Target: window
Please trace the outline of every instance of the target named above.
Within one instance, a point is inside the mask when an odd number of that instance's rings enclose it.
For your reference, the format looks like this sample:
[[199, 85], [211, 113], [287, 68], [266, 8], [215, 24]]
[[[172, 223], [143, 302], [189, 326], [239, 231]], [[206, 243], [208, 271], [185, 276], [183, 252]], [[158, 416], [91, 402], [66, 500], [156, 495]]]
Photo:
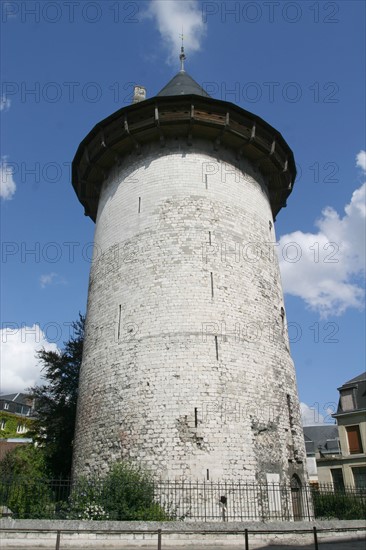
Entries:
[[27, 430], [25, 425], [23, 424], [18, 424], [17, 429], [17, 433], [25, 433]]
[[360, 430], [358, 425], [354, 426], [350, 426], [346, 427], [347, 435], [349, 450], [350, 454], [359, 454], [363, 452], [362, 444], [361, 439]]
[[344, 489], [344, 484], [343, 473], [341, 468], [337, 468], [335, 469], [331, 469], [332, 480], [334, 489], [339, 491], [343, 491]]
[[4, 405], [4, 409], [7, 410], [9, 409], [9, 403], [5, 402]]
[[366, 489], [366, 467], [353, 467], [352, 470], [354, 480], [355, 488], [358, 489]]
[[0, 430], [5, 430], [6, 422], [5, 420], [1, 420], [0, 425]]
[[355, 406], [354, 407], [353, 389], [349, 389], [347, 390], [343, 390], [341, 393], [341, 405], [342, 411], [347, 411], [354, 410]]

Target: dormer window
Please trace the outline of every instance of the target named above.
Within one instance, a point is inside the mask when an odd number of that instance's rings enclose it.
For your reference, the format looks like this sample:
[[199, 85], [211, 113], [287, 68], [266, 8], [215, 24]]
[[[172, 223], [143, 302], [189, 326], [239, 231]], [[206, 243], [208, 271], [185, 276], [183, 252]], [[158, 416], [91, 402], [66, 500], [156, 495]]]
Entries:
[[27, 430], [26, 426], [23, 424], [18, 424], [17, 429], [18, 430], [16, 430], [18, 434], [22, 434], [26, 432]]
[[353, 389], [347, 389], [341, 391], [341, 397], [340, 395], [341, 403], [341, 407], [343, 412], [350, 411], [355, 409], [354, 397], [353, 393]]

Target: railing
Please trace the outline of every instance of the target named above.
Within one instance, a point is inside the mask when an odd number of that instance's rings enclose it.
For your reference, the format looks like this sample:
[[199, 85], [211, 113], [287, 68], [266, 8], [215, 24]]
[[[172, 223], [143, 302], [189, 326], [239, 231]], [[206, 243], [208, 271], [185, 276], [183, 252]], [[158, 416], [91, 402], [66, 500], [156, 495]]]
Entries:
[[251, 484], [242, 482], [178, 481], [171, 481], [148, 482], [142, 485], [126, 482], [117, 487], [106, 485], [103, 480], [81, 480], [77, 483], [70, 480], [55, 480], [15, 478], [0, 479], [0, 511], [3, 515], [11, 515], [15, 518], [59, 519], [132, 520], [148, 520], [233, 521], [310, 520], [315, 518], [362, 519], [366, 512], [366, 489], [357, 489], [349, 487], [339, 490], [330, 485], [292, 487], [284, 484]]
[[[308, 487], [296, 494], [292, 492], [291, 487], [277, 484], [269, 484], [263, 485], [238, 482], [214, 482], [161, 482], [156, 487], [156, 499], [164, 507], [169, 504], [179, 518], [192, 520], [207, 521], [221, 520], [225, 521], [310, 519], [312, 515], [311, 508], [311, 497]], [[295, 501], [297, 506], [295, 511]]]

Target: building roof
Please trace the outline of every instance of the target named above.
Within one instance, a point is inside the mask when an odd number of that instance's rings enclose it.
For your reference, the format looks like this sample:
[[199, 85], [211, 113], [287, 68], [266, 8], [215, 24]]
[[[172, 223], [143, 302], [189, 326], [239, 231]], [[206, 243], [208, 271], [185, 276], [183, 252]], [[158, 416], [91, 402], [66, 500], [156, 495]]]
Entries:
[[[366, 372], [364, 372], [359, 375], [351, 379], [338, 388], [340, 395], [337, 412], [334, 416], [335, 417], [340, 414], [354, 413], [355, 412], [366, 409]], [[342, 393], [347, 389], [349, 394], [352, 389], [353, 403], [353, 408], [343, 410], [342, 401]]]
[[207, 97], [211, 97], [187, 72], [183, 71], [179, 71], [160, 91], [156, 96], [169, 96], [192, 95], [197, 95]]
[[31, 399], [29, 395], [24, 393], [11, 393], [13, 394], [8, 394], [0, 395], [0, 401], [14, 402], [15, 403], [23, 405], [31, 406]]
[[34, 410], [35, 400], [29, 395], [25, 393], [14, 393], [8, 394], [0, 395], [0, 412], [4, 411], [7, 413], [18, 415], [31, 417]]
[[72, 163], [72, 183], [76, 193], [85, 210], [85, 215], [96, 221], [97, 212], [101, 188], [115, 165], [122, 162], [132, 154], [139, 155], [145, 145], [154, 142], [162, 147], [171, 140], [184, 140], [189, 146], [196, 140], [204, 139], [211, 142], [215, 152], [221, 148], [233, 150], [239, 160], [244, 156], [266, 179], [268, 195], [274, 219], [282, 208], [286, 206], [288, 197], [292, 191], [296, 176], [296, 167], [293, 153], [281, 134], [274, 128], [258, 116], [232, 103], [212, 98], [184, 69], [185, 54], [183, 44], [180, 57], [181, 69], [160, 91], [156, 96], [133, 103], [120, 109], [95, 125], [80, 144]]
[[303, 429], [307, 456], [315, 455], [316, 451], [324, 455], [335, 454], [340, 454], [340, 450], [338, 442], [338, 425], [325, 424], [327, 425], [305, 426]]
[[[354, 384], [354, 383], [362, 381], [366, 381], [366, 372], [364, 372], [359, 375], [344, 383], [341, 387], [342, 388], [350, 384]], [[340, 389], [339, 387], [338, 389]]]

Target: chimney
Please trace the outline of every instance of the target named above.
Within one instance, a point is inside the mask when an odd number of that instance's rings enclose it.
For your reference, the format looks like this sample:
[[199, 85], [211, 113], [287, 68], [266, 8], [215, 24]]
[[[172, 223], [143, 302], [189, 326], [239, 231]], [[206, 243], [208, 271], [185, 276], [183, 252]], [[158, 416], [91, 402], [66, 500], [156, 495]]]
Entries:
[[146, 88], [141, 86], [135, 85], [137, 86], [134, 86], [133, 100], [132, 102], [133, 104], [137, 103], [146, 99]]

